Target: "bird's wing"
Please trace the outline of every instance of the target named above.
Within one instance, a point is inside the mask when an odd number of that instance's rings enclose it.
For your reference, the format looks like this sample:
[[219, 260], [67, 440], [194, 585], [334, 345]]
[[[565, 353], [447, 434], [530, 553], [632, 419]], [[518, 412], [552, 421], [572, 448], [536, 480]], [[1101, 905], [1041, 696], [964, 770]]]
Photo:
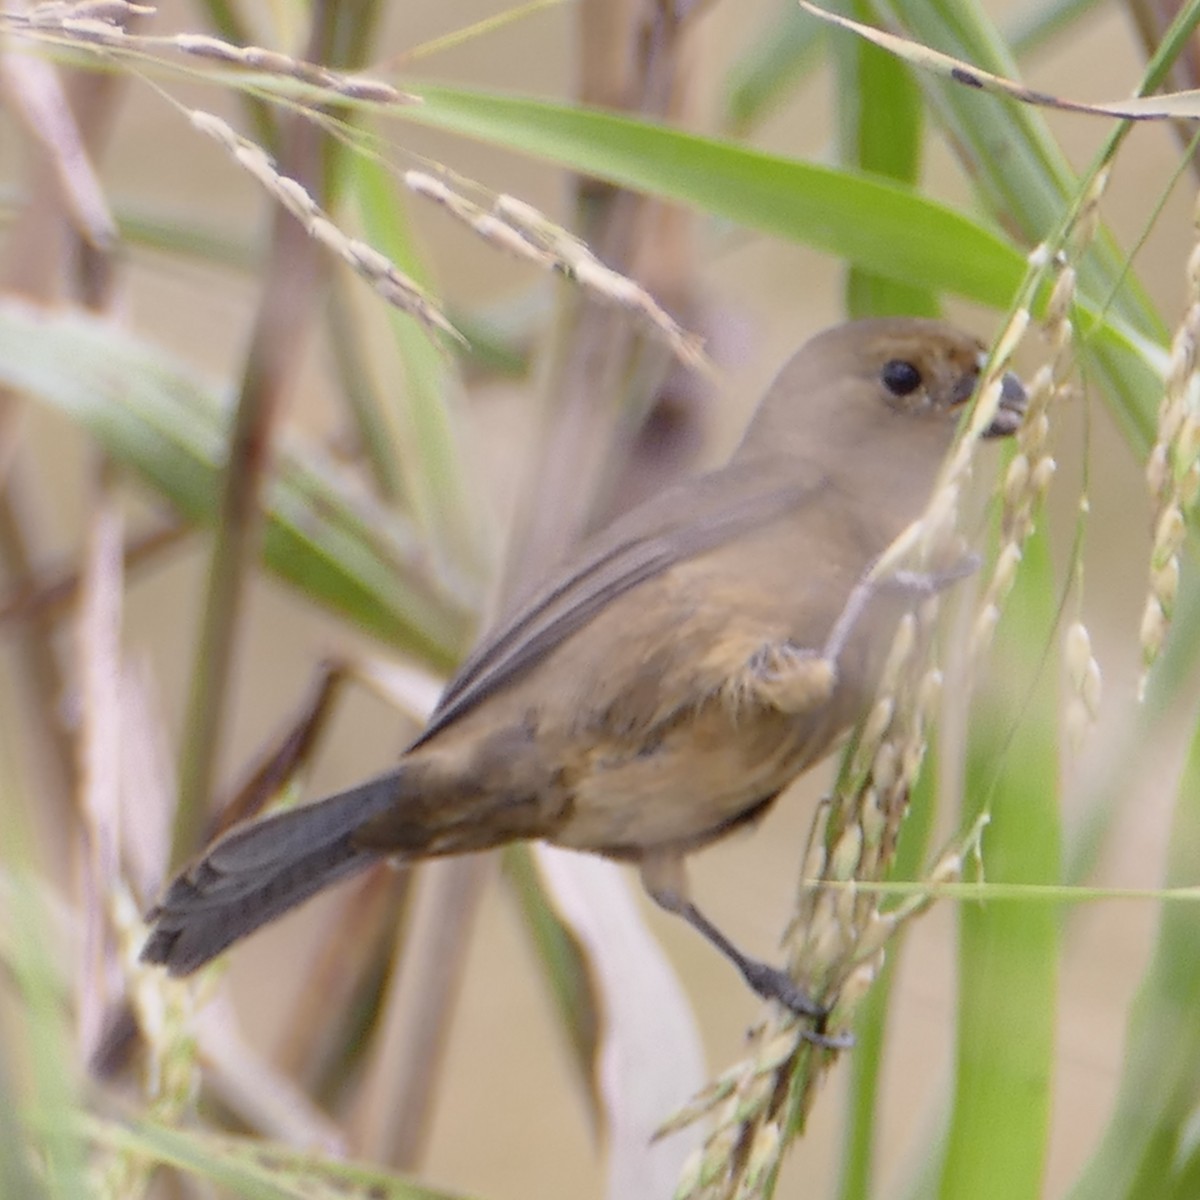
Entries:
[[579, 630], [615, 598], [679, 562], [695, 557], [810, 502], [827, 484], [815, 470], [805, 479], [792, 463], [787, 485], [778, 485], [779, 474], [760, 461], [735, 465], [669, 489], [622, 517], [582, 546], [578, 555], [485, 636], [448, 685], [428, 725], [415, 745], [423, 743]]

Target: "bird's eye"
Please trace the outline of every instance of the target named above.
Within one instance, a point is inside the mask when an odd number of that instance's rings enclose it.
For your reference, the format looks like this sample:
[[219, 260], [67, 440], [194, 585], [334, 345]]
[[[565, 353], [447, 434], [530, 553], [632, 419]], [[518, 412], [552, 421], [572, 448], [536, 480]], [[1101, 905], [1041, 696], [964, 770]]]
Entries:
[[909, 361], [894, 359], [885, 363], [882, 369], [881, 376], [883, 383], [891, 393], [897, 396], [906, 396], [921, 386], [922, 378], [919, 370]]

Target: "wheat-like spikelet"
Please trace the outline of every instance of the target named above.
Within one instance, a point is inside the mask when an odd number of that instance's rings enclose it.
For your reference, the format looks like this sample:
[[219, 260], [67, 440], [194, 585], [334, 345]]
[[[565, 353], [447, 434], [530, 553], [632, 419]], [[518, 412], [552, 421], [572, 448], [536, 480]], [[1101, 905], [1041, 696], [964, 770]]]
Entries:
[[310, 235], [333, 252], [363, 278], [389, 303], [415, 317], [429, 328], [441, 331], [460, 341], [462, 337], [414, 281], [402, 272], [385, 256], [367, 244], [346, 234], [325, 213], [298, 181], [279, 172], [269, 156], [259, 145], [239, 135], [223, 120], [203, 110], [189, 110], [192, 125], [225, 147], [237, 163], [250, 174], [296, 218]]
[[180, 33], [159, 39], [133, 39], [137, 41], [155, 42], [193, 57], [227, 63], [247, 69], [299, 80], [316, 87], [333, 92], [346, 99], [386, 104], [421, 104], [420, 97], [402, 92], [387, 82], [358, 75], [349, 75], [272, 50], [254, 46], [237, 46], [206, 34]]
[[[475, 203], [430, 172], [410, 169], [403, 179], [412, 192], [433, 200], [489, 242], [541, 268], [559, 272], [594, 297], [629, 312], [666, 343], [680, 362], [704, 373], [713, 372], [700, 338], [686, 330], [639, 284], [602, 263], [584, 243], [529, 204], [511, 195], [492, 195], [490, 209]], [[298, 81], [345, 99], [391, 105], [421, 103], [420, 97], [402, 92], [385, 81], [337, 72], [277, 51], [255, 46], [239, 46], [212, 35], [187, 32], [163, 36], [131, 33], [123, 26], [132, 16], [152, 13], [155, 9], [118, 0], [92, 0], [82, 3], [46, 3], [24, 14], [3, 18], [16, 30], [105, 53], [158, 54], [166, 49], [195, 58]], [[370, 246], [343, 233], [297, 181], [281, 173], [261, 146], [237, 134], [226, 122], [208, 112], [193, 109], [187, 113], [194, 126], [217, 141], [302, 223], [307, 232], [337, 254], [392, 304], [458, 340], [462, 338], [418, 285]]]
[[403, 92], [383, 80], [341, 72], [277, 51], [255, 46], [239, 46], [211, 35], [187, 32], [165, 35], [132, 33], [124, 27], [133, 17], [153, 15], [155, 7], [118, 0], [84, 0], [78, 3], [49, 2], [34, 6], [26, 12], [5, 13], [2, 22], [14, 31], [114, 54], [158, 55], [163, 50], [281, 78], [292, 79], [350, 101], [389, 105], [422, 103], [419, 97]]
[[[990, 644], [1004, 602], [1012, 588], [1023, 553], [1024, 544], [1033, 530], [1035, 513], [1042, 505], [1057, 465], [1046, 449], [1051, 410], [1064, 399], [1071, 385], [1074, 363], [1074, 327], [1070, 315], [1077, 283], [1073, 261], [1079, 259], [1093, 241], [1099, 225], [1099, 204], [1111, 174], [1107, 167], [1098, 172], [1087, 189], [1069, 237], [1068, 254], [1054, 264], [1058, 273], [1042, 326], [1050, 347], [1050, 360], [1036, 371], [1027, 389], [1027, 412], [1017, 434], [1017, 452], [1010, 462], [1001, 485], [1001, 542], [994, 569], [976, 616], [972, 640], [973, 654], [982, 655]], [[1101, 689], [1101, 674], [1086, 626], [1078, 620], [1069, 626], [1064, 636], [1064, 658], [1071, 690], [1065, 714], [1067, 745], [1077, 751], [1098, 714]]]
[[504, 193], [492, 197], [491, 208], [484, 208], [452, 188], [444, 179], [420, 170], [408, 170], [403, 179], [412, 192], [434, 201], [488, 242], [541, 268], [557, 271], [600, 300], [631, 313], [660, 338], [683, 364], [708, 373], [712, 369], [699, 338], [685, 330], [640, 284], [601, 263], [586, 244], [527, 203]]
[[[932, 659], [938, 600], [935, 593], [900, 623], [873, 705], [860, 727], [833, 795], [822, 805], [811, 832], [795, 914], [785, 937], [791, 973], [818, 998], [833, 1003], [827, 1024], [835, 1039], [823, 1044], [802, 1021], [774, 1006], [754, 1033], [748, 1055], [672, 1121], [670, 1128], [712, 1113], [714, 1132], [689, 1163], [676, 1194], [677, 1200], [749, 1200], [770, 1190], [787, 1144], [802, 1127], [815, 1096], [816, 1084], [836, 1055], [836, 1035], [848, 1027], [857, 1006], [879, 974], [886, 946], [905, 923], [929, 906], [929, 894], [920, 890], [887, 912], [880, 912], [876, 890], [855, 885], [880, 880], [892, 861], [910, 793], [926, 749], [928, 725], [938, 708], [942, 678]], [[1050, 409], [1067, 389], [1073, 366], [1074, 261], [1094, 239], [1107, 172], [1101, 170], [1085, 192], [1073, 222], [1063, 233], [1064, 253], [1042, 246], [1030, 259], [1037, 278], [1053, 271], [1056, 277], [1044, 324], [1051, 355], [1030, 386], [1027, 413], [1017, 434], [1017, 452], [1001, 483], [1001, 544], [973, 631], [973, 651], [987, 647], [1055, 468], [1046, 448]], [[871, 576], [880, 583], [907, 567], [937, 575], [951, 569], [961, 550], [955, 534], [959, 498], [970, 476], [976, 445], [998, 410], [1005, 372], [1030, 323], [1031, 284], [1001, 332], [981, 378], [972, 418], [944, 467], [927, 510], [881, 557]], [[1099, 674], [1084, 627], [1077, 623], [1069, 636], [1068, 663], [1073, 685], [1088, 713], [1098, 704]], [[927, 877], [930, 885], [959, 878], [967, 852], [978, 845], [983, 819], [943, 857]]]
[[[1156, 440], [1146, 465], [1147, 480], [1154, 506], [1149, 592], [1143, 612], [1140, 634], [1144, 666], [1138, 697], [1144, 697], [1148, 673], [1161, 650], [1173, 612], [1179, 581], [1179, 553], [1186, 536], [1186, 514], [1200, 493], [1200, 417], [1196, 399], [1197, 343], [1200, 338], [1200, 241], [1193, 248], [1187, 262], [1188, 307], [1174, 336], [1159, 409]], [[1200, 199], [1194, 221], [1200, 228]]]
[[1058, 270], [1042, 327], [1050, 348], [1050, 360], [1037, 370], [1027, 389], [1027, 410], [1017, 434], [1017, 451], [1008, 467], [1002, 484], [1001, 542], [993, 572], [985, 590], [973, 629], [972, 646], [974, 655], [982, 655], [990, 644], [1003, 604], [1013, 585], [1026, 541], [1034, 528], [1034, 514], [1043, 501], [1057, 465], [1046, 449], [1052, 407], [1062, 400], [1070, 386], [1074, 365], [1074, 327], [1070, 315], [1076, 291], [1076, 273], [1072, 264], [1089, 248], [1099, 226], [1099, 203], [1109, 181], [1109, 170], [1100, 170], [1087, 189], [1070, 236], [1068, 254], [1049, 264]]
[[1102, 688], [1101, 670], [1092, 649], [1090, 635], [1083, 622], [1075, 621], [1068, 626], [1063, 639], [1063, 659], [1071, 689], [1064, 716], [1065, 731], [1068, 747], [1076, 754], [1080, 749], [1087, 732], [1098, 718]]
[[[684, 1166], [674, 1200], [750, 1200], [761, 1195], [777, 1174], [789, 1139], [800, 1128], [815, 1097], [815, 1082], [832, 1061], [833, 1049], [816, 1045], [796, 1018], [767, 1019], [751, 1032], [749, 1053], [661, 1129], [661, 1135], [711, 1114], [714, 1130]], [[815, 937], [828, 949], [840, 942], [852, 949], [845, 961], [839, 986], [839, 1006], [849, 1011], [865, 996], [881, 968], [885, 948], [904, 923], [926, 910], [932, 902], [931, 891], [916, 892], [884, 915], [871, 903], [862, 906], [851, 885], [835, 889], [826, 884], [810, 891], [823, 893], [834, 916], [826, 930]], [[976, 852], [984, 820], [979, 821], [963, 840], [940, 858], [926, 878], [929, 889], [961, 879], [966, 858]], [[840, 922], [858, 905], [866, 915], [851, 939]]]

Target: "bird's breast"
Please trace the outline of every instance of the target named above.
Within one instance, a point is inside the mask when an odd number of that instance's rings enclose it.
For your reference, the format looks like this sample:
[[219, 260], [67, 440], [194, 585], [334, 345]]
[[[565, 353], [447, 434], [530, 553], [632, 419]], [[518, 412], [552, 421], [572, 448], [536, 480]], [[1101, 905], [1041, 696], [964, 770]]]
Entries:
[[568, 814], [551, 836], [561, 844], [636, 859], [651, 850], [695, 848], [716, 839], [772, 798], [831, 749], [845, 724], [831, 707], [799, 719], [763, 709], [734, 715], [723, 700], [714, 696], [633, 745], [626, 738], [598, 739], [563, 783], [572, 800]]

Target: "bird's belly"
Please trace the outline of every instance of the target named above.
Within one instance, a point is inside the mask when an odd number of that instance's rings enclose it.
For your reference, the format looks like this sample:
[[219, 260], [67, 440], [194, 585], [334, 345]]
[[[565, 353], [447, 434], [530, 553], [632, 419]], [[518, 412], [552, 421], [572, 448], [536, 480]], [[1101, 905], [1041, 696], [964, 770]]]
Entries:
[[551, 836], [557, 844], [637, 860], [652, 851], [670, 849], [688, 850], [712, 842], [759, 810], [829, 749], [834, 736], [808, 722], [795, 722], [773, 717], [759, 720], [729, 736], [730, 731], [707, 728], [702, 718], [670, 732], [657, 742], [632, 752], [618, 748], [593, 753], [587, 770], [574, 781], [569, 815]]

